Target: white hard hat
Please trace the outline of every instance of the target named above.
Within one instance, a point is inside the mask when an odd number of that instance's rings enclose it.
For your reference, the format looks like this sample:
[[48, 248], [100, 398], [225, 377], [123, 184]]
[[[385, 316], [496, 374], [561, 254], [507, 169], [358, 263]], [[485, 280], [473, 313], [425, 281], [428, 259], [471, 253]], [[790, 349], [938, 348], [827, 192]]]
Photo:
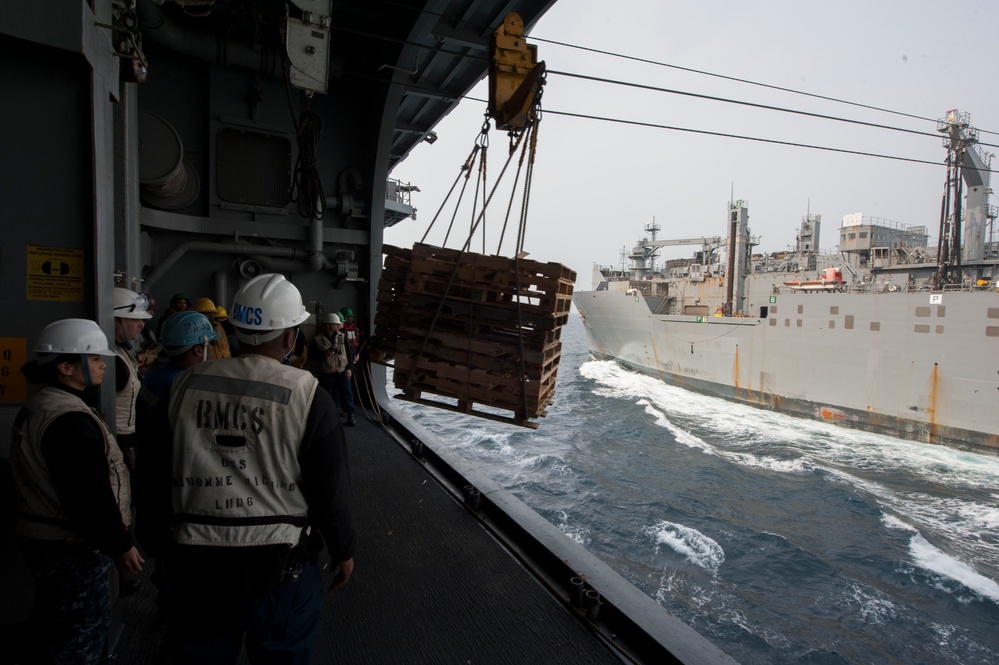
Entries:
[[90, 354], [106, 356], [115, 356], [114, 352], [110, 350], [106, 335], [96, 322], [86, 319], [71, 318], [57, 321], [50, 324], [44, 328], [39, 337], [36, 350], [39, 356], [39, 362], [44, 362], [53, 358], [42, 358], [50, 353], [53, 357], [58, 354]]
[[[309, 318], [300, 293], [296, 287], [281, 274], [261, 274], [251, 279], [242, 286], [236, 294], [230, 312], [229, 320], [237, 329], [237, 338], [248, 344], [255, 345], [277, 338], [283, 330], [297, 326]], [[257, 334], [247, 334], [245, 330]]]
[[324, 314], [322, 323], [333, 324], [342, 324], [343, 322], [338, 313], [334, 312]]
[[137, 319], [151, 319], [152, 315], [148, 313], [149, 303], [148, 298], [143, 294], [139, 294], [131, 290], [120, 287], [114, 287], [114, 315], [116, 318]]

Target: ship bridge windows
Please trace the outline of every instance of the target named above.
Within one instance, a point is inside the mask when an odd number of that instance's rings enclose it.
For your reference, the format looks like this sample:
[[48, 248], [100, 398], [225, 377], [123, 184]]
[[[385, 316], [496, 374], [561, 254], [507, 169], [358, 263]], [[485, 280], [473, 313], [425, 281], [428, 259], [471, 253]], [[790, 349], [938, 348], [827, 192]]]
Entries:
[[999, 326], [986, 326], [986, 337], [999, 337]]
[[881, 326], [880, 322], [871, 322], [870, 325], [870, 330], [873, 331], [880, 331], [881, 327]]
[[931, 317], [931, 311], [930, 307], [917, 307], [914, 314], [918, 317]]
[[999, 319], [999, 308], [988, 308], [987, 315], [988, 319]]

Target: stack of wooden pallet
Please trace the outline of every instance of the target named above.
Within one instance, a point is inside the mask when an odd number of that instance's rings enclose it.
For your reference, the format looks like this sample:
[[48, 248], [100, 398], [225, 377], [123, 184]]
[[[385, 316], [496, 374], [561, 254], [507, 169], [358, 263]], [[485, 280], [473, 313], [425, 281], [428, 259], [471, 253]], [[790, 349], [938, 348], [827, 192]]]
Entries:
[[[418, 244], [412, 250], [385, 246], [386, 258], [379, 287], [374, 335], [369, 345], [373, 362], [394, 366], [394, 383], [402, 399], [529, 427], [538, 427], [528, 419], [544, 416], [553, 399], [561, 348], [561, 329], [567, 323], [576, 273], [560, 264], [484, 255]], [[427, 399], [425, 393], [451, 398], [449, 402]]]

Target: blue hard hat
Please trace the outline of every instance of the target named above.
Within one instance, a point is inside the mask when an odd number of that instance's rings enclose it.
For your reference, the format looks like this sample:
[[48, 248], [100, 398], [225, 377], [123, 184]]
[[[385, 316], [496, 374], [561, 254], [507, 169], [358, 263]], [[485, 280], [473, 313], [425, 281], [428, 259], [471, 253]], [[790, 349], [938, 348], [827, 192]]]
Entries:
[[166, 347], [188, 347], [210, 341], [217, 338], [215, 331], [211, 323], [205, 315], [198, 312], [188, 310], [175, 313], [167, 317], [163, 324], [160, 342]]

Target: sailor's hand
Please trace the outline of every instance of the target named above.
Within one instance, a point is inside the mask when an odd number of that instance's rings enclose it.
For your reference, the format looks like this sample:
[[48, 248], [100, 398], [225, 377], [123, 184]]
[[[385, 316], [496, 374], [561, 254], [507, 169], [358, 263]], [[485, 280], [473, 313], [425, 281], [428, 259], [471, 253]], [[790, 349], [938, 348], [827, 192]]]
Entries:
[[340, 588], [347, 584], [352, 574], [354, 566], [353, 558], [339, 562], [339, 566], [334, 576], [334, 579], [329, 588], [330, 591]]
[[138, 574], [142, 569], [142, 565], [145, 561], [138, 552], [137, 548], [133, 546], [131, 549], [115, 558], [114, 562], [117, 569], [124, 574]]

